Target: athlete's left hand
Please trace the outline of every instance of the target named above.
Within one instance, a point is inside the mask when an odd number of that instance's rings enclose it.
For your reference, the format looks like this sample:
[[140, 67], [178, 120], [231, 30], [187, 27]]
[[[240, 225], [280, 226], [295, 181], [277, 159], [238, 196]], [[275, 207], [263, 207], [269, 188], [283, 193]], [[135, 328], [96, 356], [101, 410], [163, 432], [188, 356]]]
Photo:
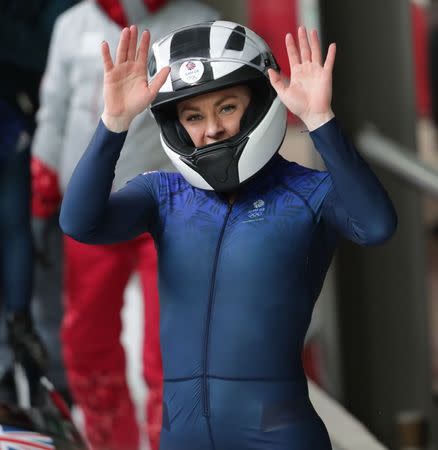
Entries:
[[289, 32], [285, 39], [291, 74], [290, 79], [272, 69], [268, 71], [271, 83], [281, 100], [290, 111], [301, 119], [311, 131], [328, 121], [334, 116], [331, 106], [332, 92], [332, 75], [336, 51], [336, 47], [333, 43], [329, 46], [325, 62], [322, 62], [322, 52], [316, 29], [310, 32], [310, 43], [305, 27], [300, 26], [298, 30], [299, 52], [292, 36]]

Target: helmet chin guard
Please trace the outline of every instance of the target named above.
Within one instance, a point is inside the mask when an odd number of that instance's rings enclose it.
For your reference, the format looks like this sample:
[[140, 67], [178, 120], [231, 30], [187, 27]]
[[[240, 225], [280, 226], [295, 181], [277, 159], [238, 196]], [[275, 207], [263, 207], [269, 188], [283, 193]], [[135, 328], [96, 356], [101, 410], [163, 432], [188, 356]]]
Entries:
[[235, 143], [229, 140], [216, 143], [206, 147], [190, 156], [180, 156], [181, 161], [200, 174], [215, 191], [222, 192], [233, 190], [240, 184], [239, 179], [238, 165], [239, 159], [248, 140], [248, 137], [243, 137]]
[[[286, 131], [286, 110], [271, 85], [267, 74], [268, 68], [279, 69], [271, 51], [263, 39], [248, 28], [233, 22], [215, 21], [200, 24], [176, 30], [153, 44], [148, 66], [150, 79], [164, 66], [172, 67], [169, 76], [151, 105], [151, 110], [161, 130], [161, 141], [165, 151], [175, 166], [190, 184], [198, 188], [223, 192], [232, 191], [258, 173], [270, 160], [280, 147]], [[239, 133], [231, 138], [201, 147], [196, 148], [176, 115], [176, 104], [182, 100], [238, 85], [247, 85], [251, 92], [251, 100], [241, 120]]]

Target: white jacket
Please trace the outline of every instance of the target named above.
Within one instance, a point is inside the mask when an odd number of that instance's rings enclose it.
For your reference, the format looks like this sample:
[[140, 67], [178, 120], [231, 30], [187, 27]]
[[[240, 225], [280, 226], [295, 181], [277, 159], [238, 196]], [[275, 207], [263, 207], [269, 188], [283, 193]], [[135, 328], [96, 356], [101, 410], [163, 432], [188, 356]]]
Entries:
[[[60, 15], [55, 24], [50, 46], [49, 57], [40, 92], [40, 108], [37, 114], [37, 127], [32, 146], [33, 155], [58, 173], [61, 191], [64, 191], [74, 169], [92, 137], [103, 110], [103, 68], [99, 45], [104, 40], [108, 41], [113, 56], [120, 36], [121, 28], [107, 16], [93, 0], [85, 0]], [[169, 160], [162, 149], [159, 138], [159, 129], [149, 112], [145, 111], [135, 118], [130, 127], [125, 145], [117, 166], [113, 188], [117, 190], [131, 178], [142, 172], [159, 169], [174, 170]], [[140, 33], [147, 28], [151, 33], [151, 42], [179, 27], [218, 18], [217, 11], [194, 0], [174, 0], [168, 2], [163, 8], [154, 14], [149, 14], [137, 23]]]

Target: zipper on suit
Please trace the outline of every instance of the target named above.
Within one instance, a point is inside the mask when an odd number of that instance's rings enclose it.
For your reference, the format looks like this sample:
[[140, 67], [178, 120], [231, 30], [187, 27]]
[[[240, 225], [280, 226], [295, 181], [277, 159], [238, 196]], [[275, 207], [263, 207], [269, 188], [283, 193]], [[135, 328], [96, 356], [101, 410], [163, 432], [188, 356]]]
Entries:
[[203, 394], [204, 416], [209, 416], [209, 396], [207, 372], [208, 368], [208, 357], [210, 334], [210, 325], [214, 299], [216, 276], [218, 263], [222, 242], [227, 223], [231, 213], [233, 204], [229, 204], [227, 212], [222, 226], [217, 245], [216, 250], [212, 273], [212, 277], [210, 287], [207, 315], [206, 322], [206, 327], [204, 345], [203, 377]]

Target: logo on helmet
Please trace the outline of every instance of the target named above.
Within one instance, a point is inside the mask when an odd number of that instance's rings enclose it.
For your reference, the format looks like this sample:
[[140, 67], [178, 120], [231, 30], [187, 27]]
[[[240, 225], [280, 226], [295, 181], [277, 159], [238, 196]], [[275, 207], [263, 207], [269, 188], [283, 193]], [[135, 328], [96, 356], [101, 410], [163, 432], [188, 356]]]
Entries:
[[191, 84], [196, 82], [200, 80], [204, 72], [204, 64], [200, 61], [196, 61], [190, 60], [183, 63], [180, 67], [179, 73], [181, 79], [186, 83]]

